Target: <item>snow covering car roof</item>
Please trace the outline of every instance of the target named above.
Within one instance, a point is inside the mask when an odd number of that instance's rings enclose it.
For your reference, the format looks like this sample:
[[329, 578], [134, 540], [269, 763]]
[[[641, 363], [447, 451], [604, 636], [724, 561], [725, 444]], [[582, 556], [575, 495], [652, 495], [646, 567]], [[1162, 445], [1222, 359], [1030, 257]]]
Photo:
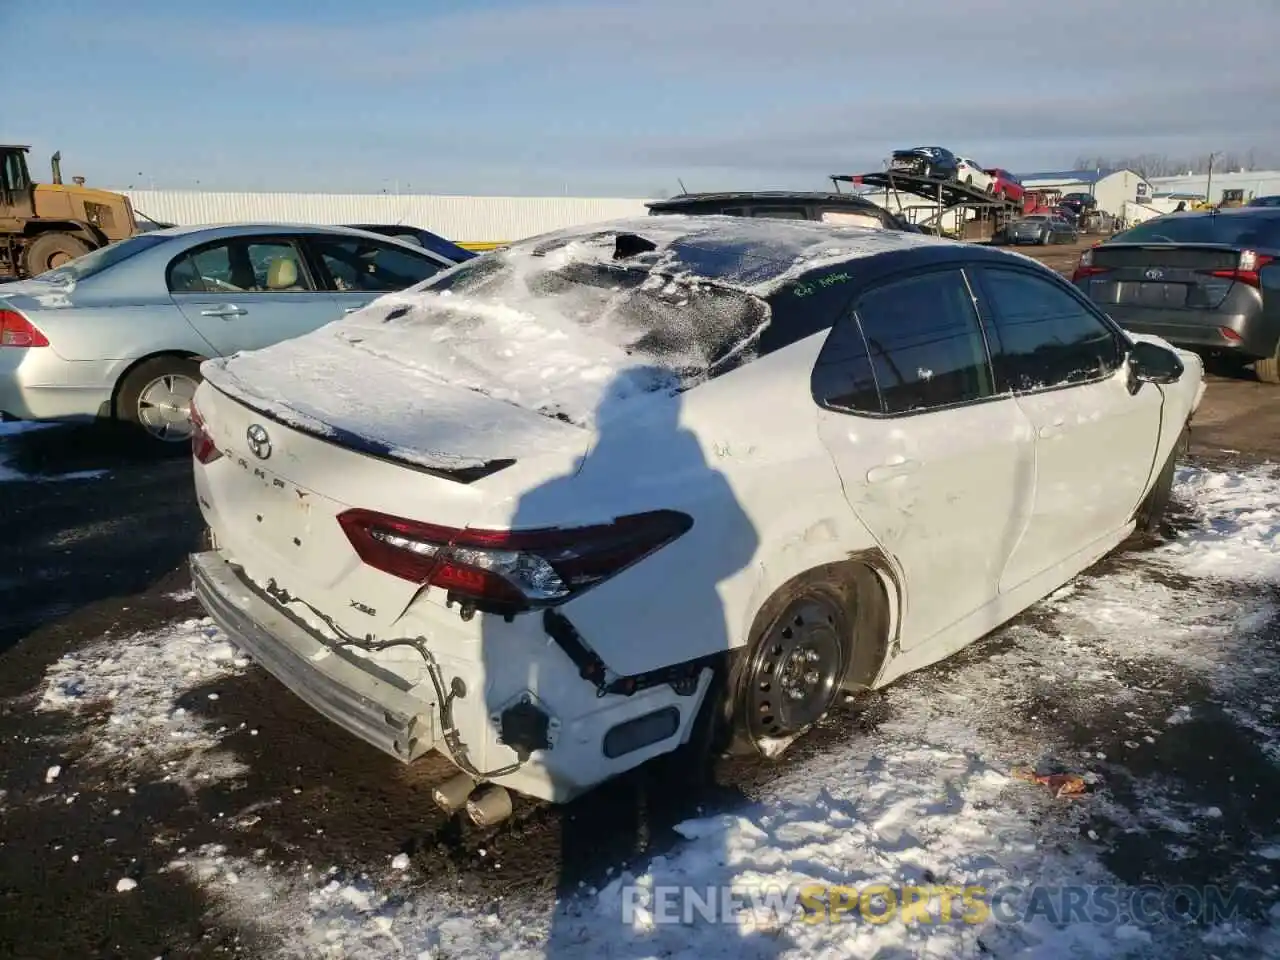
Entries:
[[316, 331], [260, 350], [206, 362], [201, 369], [211, 385], [263, 414], [320, 435], [360, 436], [425, 466], [458, 468], [457, 454], [422, 449], [421, 425], [437, 410], [462, 403], [458, 390], [479, 393], [569, 424], [590, 427], [605, 400], [686, 390], [752, 358], [772, 316], [766, 297], [796, 278], [861, 257], [921, 247], [961, 248], [960, 244], [923, 235], [801, 221], [674, 215], [636, 218], [562, 230], [526, 240], [462, 264], [404, 292], [387, 294], [360, 311]]
[[[812, 270], [853, 259], [922, 246], [951, 245], [955, 242], [926, 235], [812, 221], [670, 214], [659, 217], [629, 218], [557, 231], [514, 244], [492, 255], [494, 270], [498, 263], [535, 265], [527, 258], [558, 254], [546, 261], [546, 269], [561, 268], [568, 258], [580, 263], [614, 264], [643, 268], [677, 281], [701, 281], [766, 297], [787, 283]], [[425, 285], [439, 290], [446, 280]]]

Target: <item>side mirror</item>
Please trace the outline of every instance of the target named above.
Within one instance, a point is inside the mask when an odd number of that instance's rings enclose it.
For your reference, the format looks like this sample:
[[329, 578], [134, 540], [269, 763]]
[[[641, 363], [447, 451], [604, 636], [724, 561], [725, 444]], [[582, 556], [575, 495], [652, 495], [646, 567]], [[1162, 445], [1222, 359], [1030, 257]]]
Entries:
[[1145, 341], [1137, 341], [1128, 357], [1131, 380], [1135, 389], [1140, 383], [1147, 382], [1161, 384], [1177, 382], [1183, 374], [1185, 367], [1179, 356], [1173, 350]]

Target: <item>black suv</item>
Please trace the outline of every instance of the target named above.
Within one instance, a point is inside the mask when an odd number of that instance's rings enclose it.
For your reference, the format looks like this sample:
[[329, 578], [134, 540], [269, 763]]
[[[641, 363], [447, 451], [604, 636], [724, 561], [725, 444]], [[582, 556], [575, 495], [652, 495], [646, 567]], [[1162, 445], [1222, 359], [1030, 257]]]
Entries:
[[1148, 220], [1084, 252], [1072, 280], [1124, 328], [1139, 333], [1156, 335], [1176, 345], [1253, 361], [1256, 375], [1263, 382], [1280, 383], [1280, 208], [1245, 208], [1177, 213]]
[[878, 227], [883, 229], [920, 233], [920, 229], [870, 201], [852, 194], [773, 191], [769, 192], [731, 192], [686, 194], [646, 204], [651, 215], [681, 214], [686, 215], [724, 215], [745, 217], [819, 221], [833, 224]]
[[374, 233], [419, 246], [449, 259], [455, 263], [462, 263], [479, 255], [474, 252], [467, 250], [440, 236], [424, 229], [411, 226], [383, 224], [347, 224], [349, 228]]

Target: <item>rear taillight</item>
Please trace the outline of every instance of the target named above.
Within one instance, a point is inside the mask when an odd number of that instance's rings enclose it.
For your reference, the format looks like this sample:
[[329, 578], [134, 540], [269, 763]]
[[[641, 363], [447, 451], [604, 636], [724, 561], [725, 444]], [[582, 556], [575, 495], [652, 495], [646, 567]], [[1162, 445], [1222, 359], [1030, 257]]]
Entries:
[[1087, 277], [1103, 274], [1110, 272], [1110, 268], [1092, 265], [1093, 251], [1091, 247], [1082, 252], [1077, 266], [1072, 276], [1072, 283]]
[[449, 528], [353, 508], [338, 515], [338, 521], [362, 561], [375, 569], [414, 583], [442, 588], [465, 607], [508, 613], [556, 605], [608, 579], [678, 538], [691, 528], [693, 520], [676, 511], [658, 511], [616, 518], [612, 523], [591, 526], [508, 531]]
[[189, 415], [192, 428], [191, 435], [192, 454], [195, 459], [202, 464], [209, 464], [223, 456], [222, 452], [217, 448], [207, 431], [206, 425], [197, 407], [192, 403]]
[[42, 332], [24, 316], [12, 310], [0, 310], [0, 347], [15, 347], [24, 348], [49, 347], [49, 342]]
[[1260, 254], [1252, 250], [1242, 250], [1239, 255], [1237, 266], [1232, 269], [1212, 270], [1202, 272], [1214, 277], [1240, 282], [1257, 288], [1261, 286], [1260, 273], [1262, 268], [1276, 260], [1273, 256]]

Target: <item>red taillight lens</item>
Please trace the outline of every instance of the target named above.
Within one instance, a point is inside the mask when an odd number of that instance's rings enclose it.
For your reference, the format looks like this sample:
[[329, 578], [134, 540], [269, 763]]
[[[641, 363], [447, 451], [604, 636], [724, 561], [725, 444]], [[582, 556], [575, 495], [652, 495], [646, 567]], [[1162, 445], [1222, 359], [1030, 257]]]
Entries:
[[202, 464], [208, 464], [223, 456], [222, 452], [217, 448], [207, 431], [205, 423], [198, 409], [193, 403], [191, 407], [189, 416], [192, 427], [191, 440], [193, 457]]
[[1263, 267], [1275, 261], [1275, 257], [1267, 255], [1259, 254], [1252, 250], [1245, 250], [1240, 253], [1237, 267], [1233, 269], [1202, 271], [1210, 276], [1237, 281], [1257, 288], [1261, 286], [1260, 272]]
[[0, 310], [0, 347], [15, 347], [26, 348], [49, 347], [49, 342], [42, 332], [24, 316], [12, 310]]
[[449, 528], [352, 508], [336, 518], [362, 561], [374, 568], [407, 581], [446, 589], [452, 598], [494, 610], [515, 611], [555, 605], [617, 574], [690, 530], [693, 522], [687, 515], [670, 510], [619, 517], [611, 523], [585, 527], [506, 531]]
[[1089, 265], [1091, 266], [1078, 266], [1074, 272], [1072, 278], [1073, 282], [1086, 277], [1096, 276], [1110, 272], [1111, 268]]
[[1089, 248], [1082, 252], [1077, 266], [1072, 276], [1072, 283], [1084, 278], [1110, 272], [1110, 268], [1093, 265], [1093, 249]]

